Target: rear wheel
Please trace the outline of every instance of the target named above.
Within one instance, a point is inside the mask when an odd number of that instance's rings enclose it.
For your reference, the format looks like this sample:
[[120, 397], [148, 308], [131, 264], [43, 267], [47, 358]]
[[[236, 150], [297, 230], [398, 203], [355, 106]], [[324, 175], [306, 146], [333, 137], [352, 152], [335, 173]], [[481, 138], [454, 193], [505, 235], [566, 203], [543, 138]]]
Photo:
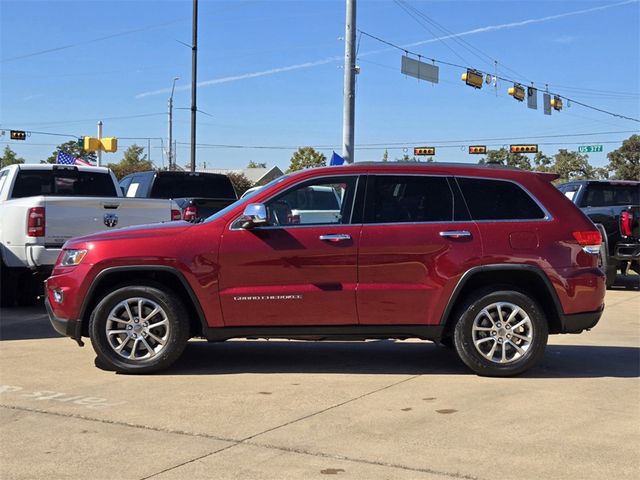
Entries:
[[541, 357], [544, 352], [548, 336], [548, 326], [542, 310], [532, 298], [521, 292], [509, 290], [493, 291], [486, 291], [471, 298], [458, 310], [458, 321], [454, 330], [454, 343], [456, 350], [463, 362], [478, 374], [488, 376], [508, 376], [520, 374], [533, 366]]
[[603, 273], [605, 274], [606, 278], [606, 287], [607, 289], [611, 288], [614, 284], [616, 280], [617, 270], [617, 265], [611, 265], [610, 259], [608, 258], [606, 246], [602, 243], [599, 250], [598, 255], [598, 266]]
[[149, 286], [127, 286], [113, 291], [98, 304], [92, 313], [89, 328], [90, 337], [100, 364], [109, 369], [125, 373], [149, 373], [167, 368], [182, 354], [189, 337], [189, 323], [186, 311], [179, 298], [161, 287]]

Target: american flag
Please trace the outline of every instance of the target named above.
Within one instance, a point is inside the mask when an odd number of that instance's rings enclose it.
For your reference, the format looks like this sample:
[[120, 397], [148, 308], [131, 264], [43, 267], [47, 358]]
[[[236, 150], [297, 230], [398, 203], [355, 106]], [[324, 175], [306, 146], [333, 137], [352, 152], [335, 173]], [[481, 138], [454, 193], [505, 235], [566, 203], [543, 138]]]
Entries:
[[75, 158], [71, 155], [61, 151], [58, 151], [56, 159], [56, 163], [59, 164], [73, 165], [92, 166], [92, 164], [80, 158]]

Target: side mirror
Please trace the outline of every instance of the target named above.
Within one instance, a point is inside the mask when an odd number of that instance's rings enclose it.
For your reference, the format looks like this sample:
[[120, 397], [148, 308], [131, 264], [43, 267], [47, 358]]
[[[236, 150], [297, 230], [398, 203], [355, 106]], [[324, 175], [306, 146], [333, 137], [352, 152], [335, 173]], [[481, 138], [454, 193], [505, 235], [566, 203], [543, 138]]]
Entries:
[[239, 227], [245, 229], [251, 229], [257, 226], [266, 225], [267, 223], [267, 212], [264, 204], [257, 203], [253, 203], [246, 206], [244, 210], [243, 215], [237, 222]]

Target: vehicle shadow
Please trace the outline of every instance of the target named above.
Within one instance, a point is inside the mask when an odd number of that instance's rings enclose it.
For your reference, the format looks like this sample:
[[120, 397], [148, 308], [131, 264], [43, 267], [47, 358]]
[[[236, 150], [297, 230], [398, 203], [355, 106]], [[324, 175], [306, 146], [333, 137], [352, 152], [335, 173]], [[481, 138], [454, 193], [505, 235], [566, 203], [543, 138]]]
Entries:
[[6, 308], [0, 309], [0, 341], [39, 339], [53, 338], [62, 337], [53, 328], [50, 322], [44, 305], [40, 304], [32, 307]]
[[[163, 375], [203, 375], [255, 373], [393, 374], [424, 375], [469, 375], [473, 374], [459, 359], [453, 350], [427, 342], [406, 343], [389, 340], [364, 342], [333, 342], [247, 341], [216, 343], [194, 341], [190, 342], [181, 358], [169, 369], [158, 374]], [[541, 362], [522, 376], [526, 378], [597, 378], [604, 377], [633, 378], [640, 377], [640, 348], [636, 347], [577, 345], [549, 345]]]

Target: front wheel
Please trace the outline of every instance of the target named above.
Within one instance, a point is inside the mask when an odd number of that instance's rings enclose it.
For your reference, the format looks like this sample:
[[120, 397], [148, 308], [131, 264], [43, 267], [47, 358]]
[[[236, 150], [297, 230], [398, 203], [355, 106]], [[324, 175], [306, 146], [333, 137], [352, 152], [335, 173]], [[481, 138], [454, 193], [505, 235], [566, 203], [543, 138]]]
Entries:
[[454, 331], [454, 342], [457, 353], [465, 364], [481, 376], [508, 376], [520, 374], [533, 366], [541, 357], [546, 346], [548, 335], [548, 325], [543, 312], [538, 303], [524, 293], [508, 290], [490, 292], [486, 291], [468, 300], [458, 311], [459, 318]]
[[89, 327], [90, 338], [100, 364], [109, 369], [124, 373], [149, 373], [167, 368], [182, 354], [189, 337], [189, 323], [186, 311], [179, 298], [160, 287], [144, 286], [127, 286], [111, 292], [96, 306], [91, 316]]

